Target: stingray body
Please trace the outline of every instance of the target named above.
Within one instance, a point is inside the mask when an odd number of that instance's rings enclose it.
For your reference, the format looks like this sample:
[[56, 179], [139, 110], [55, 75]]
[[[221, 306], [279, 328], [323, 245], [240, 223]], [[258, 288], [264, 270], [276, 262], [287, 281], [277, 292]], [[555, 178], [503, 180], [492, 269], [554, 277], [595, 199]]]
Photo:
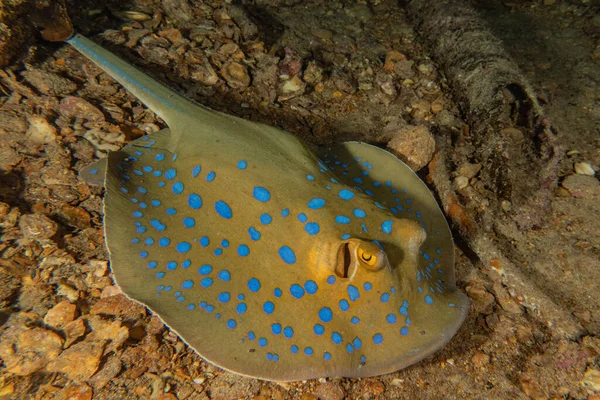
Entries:
[[87, 179], [105, 185], [105, 234], [115, 281], [129, 297], [148, 306], [205, 359], [230, 371], [263, 379], [285, 381], [331, 376], [366, 377], [394, 371], [416, 362], [443, 346], [463, 323], [468, 307], [466, 297], [455, 288], [452, 237], [444, 217], [424, 182], [394, 156], [378, 148], [362, 143], [343, 143], [327, 149], [312, 149], [292, 135], [273, 128], [216, 112], [193, 103], [160, 84], [82, 36], [77, 35], [68, 42], [130, 90], [165, 120], [170, 128], [139, 139], [81, 172]]

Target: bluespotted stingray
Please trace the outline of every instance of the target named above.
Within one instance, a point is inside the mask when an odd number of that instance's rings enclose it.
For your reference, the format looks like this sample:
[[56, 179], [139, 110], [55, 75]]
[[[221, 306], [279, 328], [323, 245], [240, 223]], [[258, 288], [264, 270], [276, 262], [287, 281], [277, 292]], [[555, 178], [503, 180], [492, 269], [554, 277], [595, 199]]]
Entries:
[[208, 109], [191, 102], [79, 34], [67, 41], [162, 117], [170, 128], [138, 139], [81, 172], [90, 182], [105, 185], [104, 214], [105, 234], [114, 279], [126, 295], [150, 308], [189, 345], [209, 362], [235, 373], [267, 380], [288, 381], [322, 377], [367, 377], [396, 371], [427, 357], [450, 340], [464, 320], [469, 305], [465, 295], [455, 287], [453, 241], [446, 220], [425, 184], [393, 155], [369, 144], [350, 142], [315, 150], [289, 133]]

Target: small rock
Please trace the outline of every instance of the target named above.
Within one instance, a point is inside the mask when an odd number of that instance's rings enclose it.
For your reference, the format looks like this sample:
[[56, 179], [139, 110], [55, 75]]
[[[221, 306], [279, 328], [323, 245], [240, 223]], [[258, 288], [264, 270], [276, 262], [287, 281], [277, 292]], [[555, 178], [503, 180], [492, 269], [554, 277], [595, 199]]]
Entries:
[[435, 140], [427, 127], [421, 126], [409, 126], [401, 130], [388, 142], [387, 146], [390, 151], [396, 155], [414, 171], [417, 171], [427, 165], [432, 158], [435, 151]]
[[521, 308], [512, 298], [509, 294], [507, 290], [503, 287], [501, 283], [498, 282], [493, 285], [492, 289], [497, 300], [501, 307], [506, 311], [510, 313], [517, 314], [521, 313]]
[[469, 185], [469, 180], [467, 177], [460, 175], [462, 176], [458, 176], [453, 180], [453, 184], [456, 190], [461, 190], [465, 188]]
[[19, 227], [26, 239], [35, 240], [46, 240], [55, 235], [58, 229], [58, 225], [49, 218], [42, 214], [27, 214], [22, 216], [19, 221]]
[[78, 118], [89, 121], [97, 122], [105, 120], [104, 114], [97, 108], [85, 100], [81, 98], [73, 96], [67, 96], [61, 100], [58, 109], [62, 115], [68, 118]]
[[512, 204], [510, 201], [506, 200], [502, 200], [501, 202], [501, 206], [502, 210], [506, 212], [510, 212], [512, 209]]
[[83, 319], [79, 318], [79, 319], [75, 320], [64, 326], [63, 331], [65, 335], [65, 342], [63, 347], [67, 348], [73, 343], [85, 334], [86, 330], [86, 327]]
[[386, 71], [393, 72], [398, 61], [404, 61], [406, 60], [406, 56], [400, 52], [395, 50], [389, 50], [386, 54], [385, 62], [384, 64], [384, 68]]
[[147, 315], [146, 314], [145, 308], [139, 304], [128, 299], [122, 294], [112, 296], [110, 297], [102, 298], [91, 307], [90, 312], [91, 315], [105, 315], [114, 316], [122, 319], [125, 321], [135, 321]]
[[484, 310], [493, 304], [495, 300], [494, 296], [489, 292], [485, 288], [475, 281], [471, 281], [466, 287], [465, 290], [468, 296], [473, 300], [474, 304], [478, 310]]
[[14, 326], [9, 328], [1, 335], [0, 346], [0, 358], [2, 358], [8, 372], [20, 375], [28, 375], [43, 368], [52, 360], [59, 356], [62, 350], [62, 339], [52, 331], [40, 328], [29, 329], [23, 326]]
[[189, 66], [190, 70], [190, 78], [203, 84], [208, 86], [212, 86], [216, 84], [219, 80], [217, 73], [216, 73], [208, 60], [205, 58], [202, 64], [193, 64]]
[[525, 374], [520, 375], [520, 381], [523, 392], [533, 400], [545, 400], [549, 397], [547, 395], [537, 382], [532, 378]]
[[234, 89], [243, 90], [247, 88], [250, 84], [250, 76], [245, 66], [238, 62], [231, 61], [224, 64], [220, 71], [221, 76], [225, 79], [230, 87]]
[[47, 144], [56, 141], [57, 133], [56, 128], [49, 123], [43, 116], [31, 116], [29, 120], [29, 127], [26, 133], [26, 136], [29, 141], [35, 144]]
[[343, 389], [339, 386], [331, 382], [327, 382], [318, 385], [315, 389], [314, 394], [316, 394], [320, 400], [344, 400], [345, 396]]
[[87, 320], [87, 323], [92, 331], [86, 336], [86, 341], [91, 340], [111, 340], [104, 350], [104, 353], [107, 354], [117, 349], [130, 337], [129, 330], [126, 326], [122, 326], [121, 321], [117, 320], [113, 321], [107, 321], [95, 315], [94, 317]]
[[310, 84], [315, 85], [322, 81], [323, 77], [323, 70], [315, 61], [311, 61], [307, 66], [304, 72], [303, 77], [306, 82]]
[[570, 195], [576, 198], [587, 198], [591, 199], [600, 196], [600, 182], [595, 177], [587, 175], [575, 174], [566, 177], [562, 183], [562, 187], [568, 191]]
[[490, 359], [489, 355], [486, 354], [481, 352], [476, 352], [474, 356], [470, 359], [474, 364], [477, 367], [482, 367], [488, 364]]
[[71, 93], [77, 90], [77, 85], [73, 82], [65, 78], [53, 73], [41, 70], [29, 70], [21, 73], [21, 74], [27, 82], [33, 86], [41, 93], [45, 95], [61, 96], [61, 97]]
[[592, 368], [588, 368], [584, 374], [584, 378], [581, 382], [584, 386], [591, 390], [596, 392], [600, 392], [600, 371]]
[[44, 323], [52, 327], [57, 329], [61, 329], [74, 320], [76, 316], [77, 310], [76, 305], [72, 304], [68, 301], [62, 301], [52, 308], [48, 312], [44, 318]]
[[48, 364], [46, 369], [51, 372], [57, 372], [64, 373], [70, 379], [77, 381], [83, 381], [91, 378], [98, 369], [106, 342], [103, 340], [90, 341], [86, 340], [85, 341], [75, 344], [63, 352]]
[[140, 22], [144, 22], [149, 20], [153, 18], [148, 14], [136, 11], [126, 11], [114, 10], [116, 11], [112, 11], [112, 14], [117, 17], [124, 20]]
[[297, 76], [293, 76], [292, 78], [281, 82], [278, 88], [278, 99], [281, 101], [285, 101], [300, 95], [304, 92], [305, 86], [304, 82]]
[[577, 174], [583, 175], [587, 175], [591, 176], [595, 175], [595, 171], [590, 163], [584, 162], [574, 163], [574, 169]]
[[91, 400], [93, 395], [92, 387], [83, 382], [76, 384], [71, 384], [53, 394], [53, 399], [58, 400], [63, 400], [61, 399], [70, 400]]
[[102, 388], [115, 377], [119, 374], [122, 368], [122, 363], [119, 357], [120, 356], [112, 355], [104, 362], [100, 370], [90, 379], [89, 383], [97, 390]]
[[458, 174], [467, 177], [468, 179], [472, 179], [473, 178], [478, 174], [482, 167], [481, 164], [474, 164], [466, 162], [460, 165], [457, 170]]

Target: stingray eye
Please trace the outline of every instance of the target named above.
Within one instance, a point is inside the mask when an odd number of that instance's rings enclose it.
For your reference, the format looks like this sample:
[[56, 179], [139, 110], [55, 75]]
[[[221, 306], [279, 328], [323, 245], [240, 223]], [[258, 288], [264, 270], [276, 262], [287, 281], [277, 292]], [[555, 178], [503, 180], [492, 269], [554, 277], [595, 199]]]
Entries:
[[361, 261], [370, 266], [374, 266], [377, 262], [377, 257], [373, 254], [366, 251], [359, 247], [357, 250], [357, 254]]

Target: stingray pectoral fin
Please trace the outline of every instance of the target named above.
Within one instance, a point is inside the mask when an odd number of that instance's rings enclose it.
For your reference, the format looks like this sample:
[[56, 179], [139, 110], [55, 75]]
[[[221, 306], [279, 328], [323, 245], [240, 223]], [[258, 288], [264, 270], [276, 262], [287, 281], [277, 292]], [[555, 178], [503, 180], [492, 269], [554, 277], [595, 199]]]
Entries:
[[100, 159], [85, 167], [79, 171], [79, 177], [89, 184], [101, 186], [104, 186], [104, 183], [106, 171], [106, 167], [107, 163], [106, 159]]

